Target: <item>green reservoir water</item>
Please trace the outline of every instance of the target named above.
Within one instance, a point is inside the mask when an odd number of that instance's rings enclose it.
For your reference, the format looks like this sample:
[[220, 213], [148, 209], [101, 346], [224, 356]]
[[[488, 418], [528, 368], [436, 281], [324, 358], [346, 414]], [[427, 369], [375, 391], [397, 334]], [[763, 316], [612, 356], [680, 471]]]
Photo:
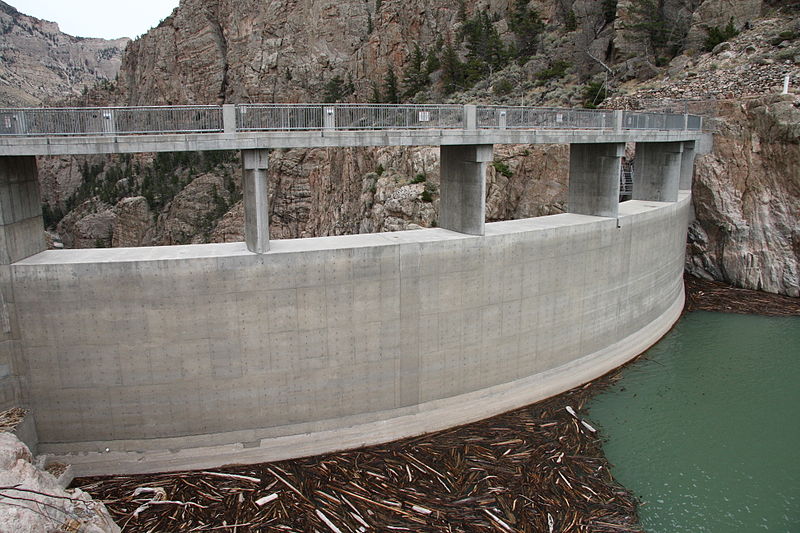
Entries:
[[606, 440], [604, 447], [615, 477], [641, 499], [641, 521], [647, 531], [661, 533], [684, 532], [729, 533], [767, 531], [800, 533], [800, 317], [776, 318], [693, 311], [682, 318], [675, 328], [639, 361], [625, 369], [621, 380], [589, 403], [589, 419], [599, 425]]

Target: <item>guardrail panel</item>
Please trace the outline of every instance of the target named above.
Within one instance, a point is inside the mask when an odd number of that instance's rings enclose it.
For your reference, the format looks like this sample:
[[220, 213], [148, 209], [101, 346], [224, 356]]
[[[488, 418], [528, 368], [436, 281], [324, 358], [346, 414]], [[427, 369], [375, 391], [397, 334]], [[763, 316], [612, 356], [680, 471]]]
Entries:
[[[0, 136], [114, 135], [215, 133], [224, 131], [222, 106], [161, 106], [157, 107], [60, 108], [0, 108]], [[389, 105], [379, 104], [240, 104], [235, 107], [236, 129], [229, 125], [229, 132], [332, 130], [435, 129], [466, 129], [465, 106], [416, 104]], [[615, 128], [614, 110], [602, 110], [488, 106], [478, 106], [476, 110], [477, 127], [484, 129], [572, 129], [605, 130]], [[700, 116], [627, 111], [623, 115], [623, 130], [700, 130], [703, 124]]]
[[247, 104], [237, 106], [237, 131], [289, 131], [322, 130], [324, 126], [324, 105], [286, 104]]

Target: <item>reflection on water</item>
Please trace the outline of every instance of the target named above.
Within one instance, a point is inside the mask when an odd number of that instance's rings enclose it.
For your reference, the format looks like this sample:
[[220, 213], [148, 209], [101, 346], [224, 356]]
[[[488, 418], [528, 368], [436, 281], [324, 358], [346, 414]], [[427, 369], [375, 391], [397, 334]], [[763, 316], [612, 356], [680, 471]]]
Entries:
[[800, 318], [774, 318], [693, 311], [681, 319], [673, 330], [640, 360], [626, 369], [620, 381], [589, 404], [590, 419], [601, 427], [607, 441], [604, 446], [617, 480], [637, 494], [642, 502], [640, 513], [645, 530], [656, 532], [704, 532], [723, 533], [767, 531], [800, 532]]

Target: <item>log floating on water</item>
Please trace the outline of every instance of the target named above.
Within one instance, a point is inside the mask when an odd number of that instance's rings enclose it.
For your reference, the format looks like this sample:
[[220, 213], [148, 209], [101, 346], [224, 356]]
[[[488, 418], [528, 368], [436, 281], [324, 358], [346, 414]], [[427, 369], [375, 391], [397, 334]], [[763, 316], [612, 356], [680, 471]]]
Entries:
[[[579, 413], [598, 386], [578, 388], [551, 399], [477, 423], [370, 448], [275, 463], [226, 467], [205, 471], [79, 479], [73, 484], [105, 501], [114, 518], [126, 532], [261, 531], [365, 533], [369, 531], [451, 532], [459, 531], [509, 533], [639, 531], [635, 498], [612, 479], [602, 454], [601, 441], [593, 431], [588, 431]], [[164, 490], [164, 500], [176, 505], [148, 505], [134, 516], [134, 512], [148, 500], [132, 494], [142, 488]]]

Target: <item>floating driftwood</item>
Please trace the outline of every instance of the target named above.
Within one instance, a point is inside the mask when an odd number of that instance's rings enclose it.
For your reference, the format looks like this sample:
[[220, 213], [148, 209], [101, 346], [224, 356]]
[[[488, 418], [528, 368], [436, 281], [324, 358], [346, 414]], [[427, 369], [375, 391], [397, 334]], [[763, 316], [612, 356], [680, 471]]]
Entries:
[[74, 484], [104, 500], [118, 524], [130, 532], [254, 531], [329, 532], [407, 531], [412, 532], [639, 532], [635, 498], [613, 480], [594, 430], [579, 413], [596, 387], [585, 386], [540, 403], [473, 424], [380, 446], [302, 459], [246, 466], [234, 466], [206, 471], [78, 479]]
[[742, 314], [755, 314], [769, 316], [800, 316], [800, 298], [795, 298], [758, 291], [731, 287], [723, 283], [705, 280], [686, 274], [685, 279], [687, 295], [686, 311], [717, 311]]

